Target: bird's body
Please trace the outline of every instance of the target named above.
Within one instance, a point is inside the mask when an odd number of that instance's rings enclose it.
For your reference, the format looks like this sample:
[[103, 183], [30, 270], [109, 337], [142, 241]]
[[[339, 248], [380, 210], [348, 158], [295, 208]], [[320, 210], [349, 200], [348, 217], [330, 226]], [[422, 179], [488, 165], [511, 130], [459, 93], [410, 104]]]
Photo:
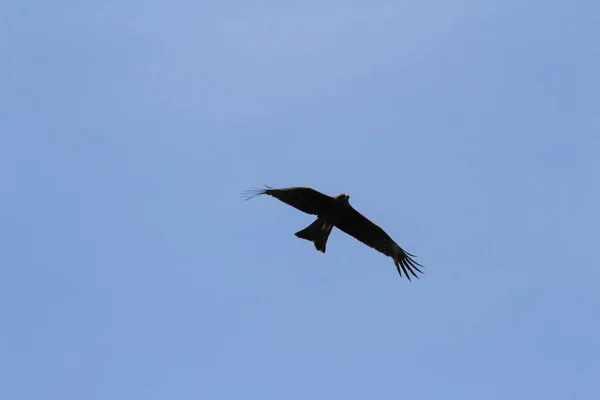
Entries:
[[317, 249], [325, 254], [327, 240], [334, 226], [344, 219], [345, 215], [350, 211], [350, 206], [348, 201], [349, 197], [347, 194], [342, 194], [332, 199], [331, 206], [325, 208], [321, 213], [317, 214], [318, 218], [310, 225], [301, 231], [294, 233], [297, 237], [311, 241], [313, 241]]
[[336, 227], [365, 244], [392, 258], [401, 277], [402, 275], [401, 268], [410, 281], [409, 271], [413, 276], [418, 277], [413, 270], [422, 273], [416, 265], [423, 267], [411, 258], [412, 254], [406, 252], [391, 239], [388, 234], [376, 224], [369, 220], [353, 208], [349, 202], [349, 195], [344, 193], [334, 197], [326, 195], [308, 187], [294, 187], [278, 189], [268, 188], [246, 191], [244, 194], [247, 200], [262, 194], [269, 195], [308, 214], [316, 215], [317, 219], [310, 225], [304, 229], [295, 233], [297, 237], [313, 242], [317, 250], [325, 253], [327, 240], [333, 228]]

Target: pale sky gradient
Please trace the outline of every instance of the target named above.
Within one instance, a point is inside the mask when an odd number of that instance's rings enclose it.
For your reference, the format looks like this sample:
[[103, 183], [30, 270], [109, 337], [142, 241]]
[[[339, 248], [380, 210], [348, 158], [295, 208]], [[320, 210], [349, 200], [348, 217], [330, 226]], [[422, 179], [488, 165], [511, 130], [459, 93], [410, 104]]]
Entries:
[[[0, 398], [57, 400], [206, 399], [502, 399], [600, 399], [600, 2], [523, 0], [239, 2], [155, 1], [50, 2], [5, 0], [0, 6]], [[421, 280], [400, 280], [391, 259], [334, 230], [324, 255], [293, 235], [314, 219], [268, 196], [242, 202], [240, 192], [265, 184], [276, 187], [311, 186], [330, 195], [349, 192], [353, 206], [379, 224], [426, 268]]]

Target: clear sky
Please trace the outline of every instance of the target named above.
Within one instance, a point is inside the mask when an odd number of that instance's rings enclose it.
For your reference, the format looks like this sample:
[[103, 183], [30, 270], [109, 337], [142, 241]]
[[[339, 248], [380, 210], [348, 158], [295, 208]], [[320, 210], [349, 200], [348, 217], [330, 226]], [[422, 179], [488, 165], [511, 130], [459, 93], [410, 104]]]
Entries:
[[[229, 2], [107, 0], [53, 2], [6, 0], [0, 5], [0, 399], [120, 400], [145, 399], [600, 399], [600, 2], [522, 0]], [[243, 202], [240, 192], [267, 184], [274, 187], [311, 186], [332, 196], [347, 191], [354, 207], [383, 227], [404, 249], [417, 255], [427, 274], [411, 282], [399, 277], [391, 260], [339, 231], [332, 232], [325, 255], [293, 235], [315, 219], [267, 196]]]

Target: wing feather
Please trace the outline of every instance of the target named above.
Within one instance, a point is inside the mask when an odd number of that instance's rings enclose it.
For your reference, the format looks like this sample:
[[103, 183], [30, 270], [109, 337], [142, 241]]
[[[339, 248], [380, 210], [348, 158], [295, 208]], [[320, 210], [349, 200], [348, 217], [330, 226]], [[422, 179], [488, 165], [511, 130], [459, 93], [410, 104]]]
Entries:
[[333, 203], [333, 197], [324, 194], [309, 187], [294, 187], [275, 189], [266, 186], [266, 189], [253, 189], [243, 192], [242, 196], [248, 200], [254, 197], [264, 194], [274, 197], [283, 202], [295, 208], [308, 214], [319, 215], [329, 208]]
[[423, 273], [417, 266], [422, 266], [411, 258], [412, 254], [406, 252], [380, 227], [376, 224], [368, 219], [352, 207], [350, 206], [348, 211], [342, 220], [337, 222], [336, 225], [339, 229], [368, 246], [393, 259], [399, 274], [402, 276], [402, 270], [409, 280], [411, 279], [409, 273], [418, 278], [413, 269], [418, 272]]

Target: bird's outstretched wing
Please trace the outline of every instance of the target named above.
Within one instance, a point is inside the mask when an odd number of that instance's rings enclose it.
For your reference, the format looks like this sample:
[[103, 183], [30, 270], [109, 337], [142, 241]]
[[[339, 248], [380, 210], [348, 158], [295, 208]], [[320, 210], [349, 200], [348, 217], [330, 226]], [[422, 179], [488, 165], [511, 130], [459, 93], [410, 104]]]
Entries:
[[270, 195], [287, 204], [299, 210], [309, 214], [320, 215], [323, 211], [328, 209], [333, 203], [333, 197], [321, 193], [309, 187], [292, 187], [288, 188], [274, 189], [265, 185], [267, 189], [252, 189], [242, 192], [242, 197], [248, 200], [257, 196], [264, 194]]
[[420, 273], [424, 273], [416, 266], [422, 266], [411, 258], [413, 255], [405, 251], [380, 227], [365, 217], [350, 206], [350, 208], [342, 220], [337, 222], [336, 225], [339, 229], [363, 243], [387, 256], [392, 258], [400, 276], [402, 276], [401, 269], [409, 280], [411, 280], [409, 273], [418, 278], [414, 270]]

